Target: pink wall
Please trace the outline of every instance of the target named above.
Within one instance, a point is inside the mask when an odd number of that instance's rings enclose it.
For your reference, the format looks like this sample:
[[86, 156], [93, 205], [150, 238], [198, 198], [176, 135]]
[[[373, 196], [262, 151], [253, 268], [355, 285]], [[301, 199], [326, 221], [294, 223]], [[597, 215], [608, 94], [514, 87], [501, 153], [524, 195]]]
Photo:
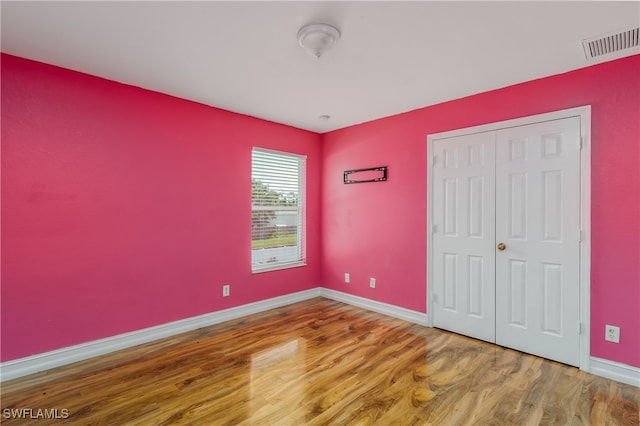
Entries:
[[[2, 291], [1, 309], [2, 357], [5, 361], [318, 286], [330, 288], [424, 312], [426, 307], [426, 135], [433, 133], [588, 104], [592, 105], [592, 355], [640, 367], [640, 171], [640, 55], [461, 99], [333, 132], [323, 136], [2, 54]], [[254, 145], [308, 154], [308, 267], [254, 275], [249, 267], [250, 211], [250, 149]], [[342, 170], [379, 165], [390, 166], [390, 181], [378, 184], [342, 185]], [[603, 341], [604, 323], [622, 326], [619, 345]], [[232, 297], [221, 298], [221, 284], [231, 283]], [[377, 277], [377, 289], [368, 288], [368, 277]], [[343, 272], [351, 272], [351, 285], [343, 284]]]
[[[310, 288], [320, 286], [319, 198], [320, 194], [321, 137], [316, 134], [3, 54], [2, 59], [2, 263], [1, 324], [2, 361], [5, 361]], [[251, 149], [253, 145], [308, 154], [308, 267], [252, 275], [250, 265], [250, 181]], [[231, 297], [221, 298], [221, 284], [231, 283]]]
[[[640, 208], [640, 55], [567, 73], [529, 82], [421, 109], [332, 132], [323, 136], [322, 199], [322, 250], [323, 286], [330, 288], [422, 312], [426, 312], [426, 138], [429, 134], [579, 106], [592, 105], [592, 176], [591, 355], [640, 367]], [[381, 184], [342, 185], [343, 170], [384, 165], [389, 166], [389, 180]], [[617, 344], [603, 341], [605, 323], [621, 326], [621, 342]], [[370, 289], [367, 279], [377, 277], [377, 289]], [[351, 273], [351, 284], [344, 284], [344, 272]]]

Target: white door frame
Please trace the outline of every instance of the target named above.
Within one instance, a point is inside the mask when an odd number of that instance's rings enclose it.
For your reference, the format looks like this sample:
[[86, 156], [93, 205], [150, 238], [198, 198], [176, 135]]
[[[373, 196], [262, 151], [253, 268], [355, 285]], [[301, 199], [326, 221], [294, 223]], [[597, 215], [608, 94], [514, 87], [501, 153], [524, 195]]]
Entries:
[[432, 220], [433, 214], [433, 145], [436, 140], [481, 132], [494, 131], [501, 129], [572, 117], [580, 117], [581, 146], [580, 155], [580, 183], [581, 187], [580, 202], [580, 230], [581, 234], [580, 243], [580, 301], [579, 316], [580, 338], [580, 356], [579, 365], [581, 370], [589, 372], [590, 348], [590, 274], [591, 208], [591, 105], [574, 108], [487, 124], [428, 135], [427, 140], [427, 324], [432, 327], [433, 323], [432, 308], [433, 275], [431, 266], [433, 262]]

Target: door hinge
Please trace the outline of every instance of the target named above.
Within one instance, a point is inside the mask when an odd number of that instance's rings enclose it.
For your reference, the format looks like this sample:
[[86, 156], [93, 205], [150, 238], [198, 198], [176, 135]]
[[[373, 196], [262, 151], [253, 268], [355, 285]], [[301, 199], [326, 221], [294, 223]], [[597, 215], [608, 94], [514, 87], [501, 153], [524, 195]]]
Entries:
[[577, 334], [580, 335], [582, 334], [582, 325], [580, 321], [578, 321], [577, 324]]
[[431, 164], [432, 166], [436, 165], [437, 161], [437, 155], [433, 155], [432, 158]]
[[584, 240], [584, 233], [583, 229], [579, 229], [578, 235], [579, 237], [579, 242], [583, 242]]
[[432, 227], [432, 232], [433, 234], [437, 233], [437, 225], [433, 224]]
[[584, 144], [584, 140], [582, 136], [580, 136], [578, 143], [578, 149], [581, 150], [583, 148]]
[[434, 293], [432, 296], [432, 300], [434, 304], [437, 304], [438, 299], [437, 294]]

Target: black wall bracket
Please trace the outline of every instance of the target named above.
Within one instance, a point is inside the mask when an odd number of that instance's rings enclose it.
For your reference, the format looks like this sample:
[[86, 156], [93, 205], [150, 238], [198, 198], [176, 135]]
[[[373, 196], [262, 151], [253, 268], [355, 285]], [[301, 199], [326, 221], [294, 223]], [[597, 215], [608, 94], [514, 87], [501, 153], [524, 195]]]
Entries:
[[344, 181], [344, 184], [365, 183], [372, 182], [381, 182], [387, 180], [387, 166], [382, 166], [380, 167], [357, 169], [344, 171], [343, 177]]

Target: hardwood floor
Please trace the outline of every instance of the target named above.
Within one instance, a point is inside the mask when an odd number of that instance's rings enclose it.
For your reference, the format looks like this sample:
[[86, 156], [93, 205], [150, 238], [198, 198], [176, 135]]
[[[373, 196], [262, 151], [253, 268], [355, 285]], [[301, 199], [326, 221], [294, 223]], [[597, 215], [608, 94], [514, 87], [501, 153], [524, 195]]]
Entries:
[[326, 299], [318, 298], [286, 307], [194, 331], [67, 366], [2, 383], [2, 423], [7, 425], [35, 423], [31, 420], [8, 418], [11, 409], [31, 409], [30, 416], [38, 416], [38, 409], [55, 409], [64, 420], [38, 420], [36, 424], [166, 425], [171, 424], [220, 425], [521, 425], [525, 424], [580, 425], [639, 425], [640, 389], [585, 373], [571, 367], [439, 330], [417, 325]]

